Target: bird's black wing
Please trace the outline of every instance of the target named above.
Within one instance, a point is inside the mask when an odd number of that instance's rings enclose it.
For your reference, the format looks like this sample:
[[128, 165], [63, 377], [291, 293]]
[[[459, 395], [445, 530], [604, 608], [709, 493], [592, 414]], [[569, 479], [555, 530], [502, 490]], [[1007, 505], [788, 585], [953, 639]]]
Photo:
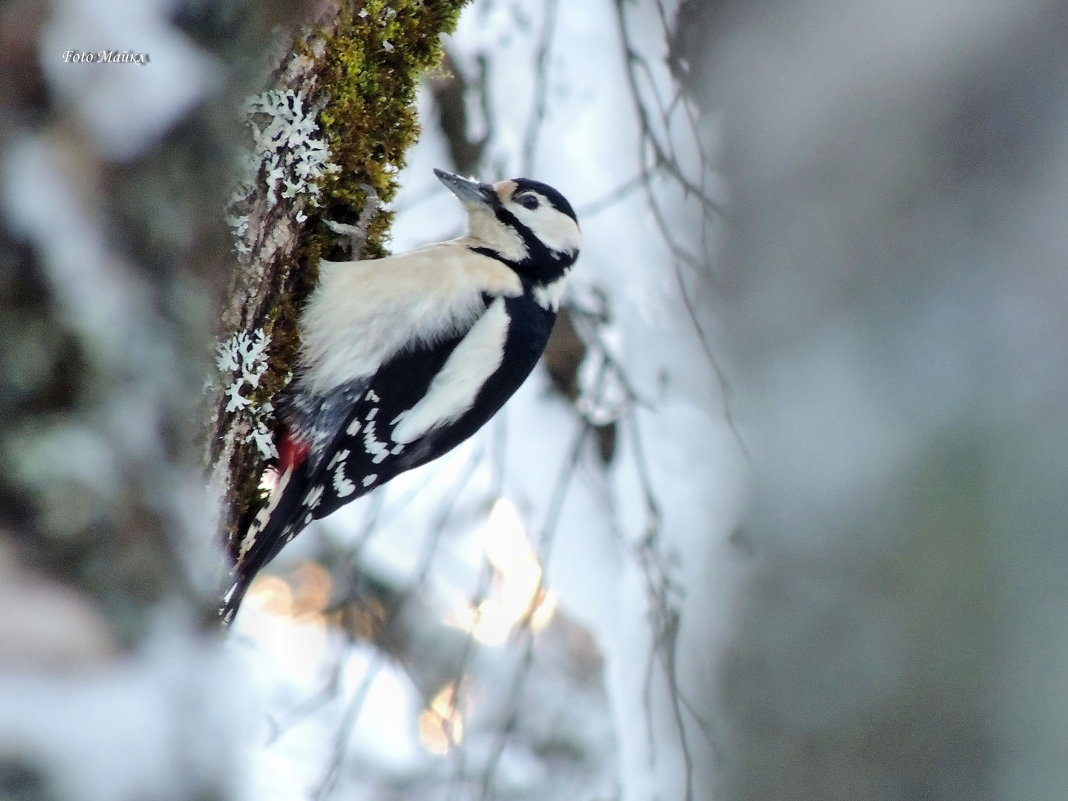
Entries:
[[306, 402], [303, 412], [290, 409], [296, 429], [305, 437], [326, 442], [293, 469], [261, 528], [250, 530], [236, 573], [236, 584], [225, 609], [231, 618], [250, 580], [303, 528], [406, 471], [437, 458], [466, 440], [488, 422], [529, 375], [545, 347], [555, 316], [525, 295], [514, 298], [487, 298], [487, 309], [465, 329], [434, 343], [398, 353], [382, 365], [373, 376], [336, 388], [318, 404]]
[[279, 403], [282, 414], [299, 443], [308, 447], [308, 456], [279, 477], [279, 484], [271, 498], [244, 535], [233, 574], [233, 583], [222, 610], [224, 621], [233, 618], [252, 579], [309, 523], [325, 516], [399, 474], [434, 458], [425, 436], [410, 443], [398, 443], [391, 438], [401, 414], [415, 407], [427, 394], [432, 381], [477, 322], [477, 317], [465, 328], [439, 340], [395, 354], [371, 376], [349, 382], [320, 395], [302, 393], [297, 386]]

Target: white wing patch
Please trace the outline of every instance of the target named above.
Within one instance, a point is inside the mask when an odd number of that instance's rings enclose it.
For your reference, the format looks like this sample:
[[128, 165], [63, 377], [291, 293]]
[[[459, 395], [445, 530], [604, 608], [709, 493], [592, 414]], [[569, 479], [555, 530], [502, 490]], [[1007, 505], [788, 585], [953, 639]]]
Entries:
[[355, 484], [346, 477], [344, 473], [345, 464], [343, 462], [337, 466], [333, 476], [333, 486], [337, 497], [342, 498], [347, 497], [355, 492], [356, 488]]
[[348, 458], [351, 452], [349, 449], [342, 449], [335, 453], [327, 465], [327, 470], [333, 469], [337, 464], [342, 463]]
[[332, 482], [335, 495], [340, 498], [347, 497], [355, 492], [355, 485], [345, 477], [345, 471], [346, 461], [352, 452], [348, 449], [343, 449], [335, 453], [326, 466], [327, 471], [334, 470]]
[[380, 441], [376, 437], [376, 423], [373, 421], [369, 421], [364, 432], [364, 447], [366, 452], [372, 456], [372, 463], [379, 464], [388, 456], [390, 449], [388, 443]]
[[314, 510], [320, 503], [325, 489], [323, 485], [317, 485], [307, 493], [303, 501], [303, 505], [309, 509]]
[[378, 478], [377, 474], [372, 473], [365, 476], [362, 480], [362, 485], [365, 487], [369, 487]]
[[396, 426], [391, 434], [395, 442], [405, 444], [413, 442], [432, 428], [458, 418], [472, 406], [480, 389], [501, 364], [510, 320], [502, 297], [492, 302], [483, 315], [454, 349], [439, 372], [432, 381], [425, 396], [409, 410], [405, 411], [392, 421]]

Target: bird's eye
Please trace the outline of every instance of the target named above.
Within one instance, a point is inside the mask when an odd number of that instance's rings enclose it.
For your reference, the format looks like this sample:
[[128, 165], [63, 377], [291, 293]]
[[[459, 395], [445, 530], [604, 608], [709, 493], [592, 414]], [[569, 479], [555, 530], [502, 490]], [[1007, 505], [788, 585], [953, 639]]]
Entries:
[[529, 210], [535, 210], [539, 205], [539, 201], [534, 195], [528, 194], [520, 196], [516, 199], [522, 206]]

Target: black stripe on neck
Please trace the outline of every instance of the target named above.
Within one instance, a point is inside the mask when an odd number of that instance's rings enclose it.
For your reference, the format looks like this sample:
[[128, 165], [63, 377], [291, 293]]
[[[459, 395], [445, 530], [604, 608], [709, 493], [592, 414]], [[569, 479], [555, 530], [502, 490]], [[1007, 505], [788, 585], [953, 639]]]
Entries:
[[521, 270], [520, 264], [506, 258], [498, 252], [486, 247], [469, 247], [469, 251], [491, 258], [500, 262], [517, 272]]

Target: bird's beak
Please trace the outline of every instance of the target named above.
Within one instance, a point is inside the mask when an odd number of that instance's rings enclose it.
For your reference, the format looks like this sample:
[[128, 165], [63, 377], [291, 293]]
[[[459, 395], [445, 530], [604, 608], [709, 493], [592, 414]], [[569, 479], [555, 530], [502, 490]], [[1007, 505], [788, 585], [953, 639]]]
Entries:
[[443, 184], [464, 203], [490, 203], [496, 195], [491, 185], [478, 183], [464, 178], [455, 174], [435, 168], [434, 173]]

